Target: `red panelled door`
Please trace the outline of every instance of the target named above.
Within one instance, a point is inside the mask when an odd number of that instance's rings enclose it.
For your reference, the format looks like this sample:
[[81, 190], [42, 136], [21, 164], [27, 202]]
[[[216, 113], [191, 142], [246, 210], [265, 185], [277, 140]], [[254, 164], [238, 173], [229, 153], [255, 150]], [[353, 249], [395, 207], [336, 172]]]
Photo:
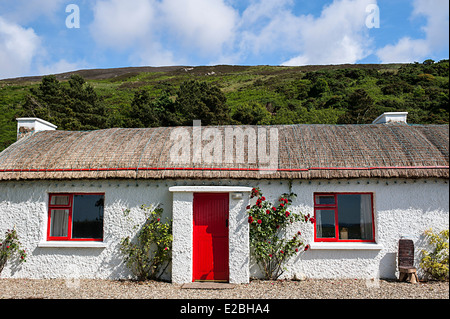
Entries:
[[194, 193], [193, 212], [194, 227], [193, 232], [193, 281], [229, 281], [229, 234], [228, 229], [229, 207], [229, 194]]

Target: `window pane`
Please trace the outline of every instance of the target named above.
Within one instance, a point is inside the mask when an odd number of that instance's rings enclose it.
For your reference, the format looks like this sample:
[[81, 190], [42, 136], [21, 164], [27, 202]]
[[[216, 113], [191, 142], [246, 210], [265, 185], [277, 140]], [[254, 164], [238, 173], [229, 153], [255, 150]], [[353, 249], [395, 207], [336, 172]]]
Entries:
[[77, 239], [103, 239], [103, 222], [104, 200], [104, 195], [74, 195], [72, 217], [72, 238]]
[[333, 210], [316, 210], [316, 230], [317, 238], [334, 238], [336, 237], [335, 232], [335, 211]]
[[335, 205], [335, 196], [333, 195], [316, 195], [316, 204], [321, 205]]
[[338, 195], [338, 209], [339, 231], [340, 239], [369, 240], [373, 240], [372, 213], [372, 202], [370, 194], [358, 194], [352, 195]]
[[53, 195], [51, 198], [51, 205], [56, 205], [65, 206], [69, 205], [69, 196], [67, 195]]
[[67, 210], [51, 210], [51, 215], [50, 236], [53, 237], [67, 237], [68, 235], [68, 223], [69, 211]]

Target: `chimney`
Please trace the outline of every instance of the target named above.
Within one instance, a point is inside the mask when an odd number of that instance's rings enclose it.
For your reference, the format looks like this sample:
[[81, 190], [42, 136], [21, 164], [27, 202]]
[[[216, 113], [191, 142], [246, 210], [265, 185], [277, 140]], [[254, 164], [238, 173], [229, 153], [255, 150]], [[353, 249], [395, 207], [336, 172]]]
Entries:
[[403, 123], [407, 124], [407, 118], [408, 112], [385, 112], [376, 119], [374, 120], [372, 124], [383, 124], [397, 122]]
[[50, 123], [44, 120], [37, 118], [17, 118], [18, 125], [17, 128], [17, 140], [19, 140], [24, 137], [28, 134], [32, 134], [40, 131], [55, 130], [56, 130], [57, 126]]

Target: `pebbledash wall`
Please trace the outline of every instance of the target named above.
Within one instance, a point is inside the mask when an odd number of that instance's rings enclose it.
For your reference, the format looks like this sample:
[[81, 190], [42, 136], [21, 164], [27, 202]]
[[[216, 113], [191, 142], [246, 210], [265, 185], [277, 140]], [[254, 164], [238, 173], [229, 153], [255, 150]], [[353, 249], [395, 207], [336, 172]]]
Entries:
[[[9, 262], [0, 276], [8, 278], [92, 278], [109, 279], [130, 278], [131, 274], [124, 264], [119, 251], [119, 245], [122, 238], [136, 233], [135, 225], [141, 225], [145, 218], [139, 208], [142, 204], [163, 206], [166, 218], [174, 218], [174, 233], [175, 237], [172, 266], [165, 275], [166, 279], [179, 283], [191, 281], [191, 251], [192, 236], [190, 215], [193, 194], [196, 185], [201, 192], [227, 186], [230, 192], [230, 282], [245, 283], [252, 277], [260, 277], [260, 271], [250, 258], [247, 215], [244, 208], [250, 203], [248, 188], [259, 187], [269, 201], [276, 202], [279, 196], [290, 189], [298, 195], [291, 207], [291, 211], [314, 215], [313, 193], [318, 192], [372, 192], [374, 197], [375, 243], [314, 243], [314, 225], [301, 223], [292, 227], [292, 233], [300, 228], [306, 241], [312, 247], [308, 251], [302, 252], [291, 260], [284, 275], [285, 278], [301, 277], [314, 278], [393, 278], [397, 276], [397, 252], [399, 239], [403, 236], [414, 240], [416, 248], [416, 266], [419, 262], [420, 251], [425, 245], [423, 232], [429, 228], [438, 231], [449, 228], [449, 188], [447, 179], [356, 179], [352, 180], [317, 180], [311, 181], [261, 180], [247, 181], [225, 180], [219, 181], [147, 180], [26, 181], [16, 181], [0, 182], [0, 229], [1, 239], [8, 228], [16, 227], [21, 242], [28, 254], [26, 263]], [[49, 193], [105, 193], [104, 226], [104, 242], [61, 243], [46, 242]], [[231, 199], [232, 192], [243, 192], [242, 199]], [[131, 209], [128, 215], [123, 212], [127, 209]]]

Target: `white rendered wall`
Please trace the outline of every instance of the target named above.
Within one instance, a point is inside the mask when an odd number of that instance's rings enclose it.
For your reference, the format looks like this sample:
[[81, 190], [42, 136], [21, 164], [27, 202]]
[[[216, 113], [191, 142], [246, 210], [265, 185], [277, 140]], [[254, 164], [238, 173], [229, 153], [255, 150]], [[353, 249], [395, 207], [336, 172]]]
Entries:
[[[291, 207], [291, 211], [314, 215], [313, 192], [372, 192], [374, 196], [374, 215], [376, 244], [366, 244], [358, 243], [352, 244], [338, 243], [334, 245], [314, 243], [314, 225], [310, 223], [292, 226], [292, 235], [300, 228], [304, 239], [312, 248], [292, 259], [283, 277], [288, 278], [298, 277], [317, 278], [361, 278], [365, 279], [380, 278], [398, 278], [397, 261], [398, 241], [403, 235], [415, 242], [415, 266], [419, 269], [420, 252], [425, 246], [423, 232], [431, 228], [437, 232], [449, 227], [449, 193], [448, 181], [440, 180], [366, 180], [316, 181], [293, 181], [291, 190], [298, 195]], [[280, 194], [289, 191], [289, 182], [262, 182], [259, 186], [267, 199], [274, 202]], [[258, 267], [254, 264], [251, 269], [252, 275], [260, 274]]]
[[[22, 264], [8, 263], [0, 277], [27, 278], [66, 278], [75, 274], [81, 278], [102, 278], [107, 279], [130, 278], [130, 273], [123, 263], [119, 250], [120, 239], [136, 233], [135, 225], [141, 225], [145, 218], [139, 208], [142, 204], [151, 205], [161, 204], [167, 217], [172, 219], [172, 211], [176, 208], [191, 210], [192, 199], [188, 192], [173, 196], [168, 188], [177, 185], [218, 185], [217, 181], [115, 181], [54, 181], [0, 182], [0, 239], [4, 236], [5, 231], [15, 226], [22, 244], [28, 253], [27, 262]], [[290, 210], [313, 215], [313, 192], [374, 192], [375, 230], [376, 245], [340, 245], [336, 247], [313, 244], [313, 224], [292, 225], [292, 234], [300, 229], [306, 241], [313, 248], [292, 259], [284, 276], [291, 279], [294, 275], [312, 278], [395, 278], [398, 274], [396, 269], [398, 240], [403, 236], [413, 239], [416, 246], [416, 268], [419, 264], [420, 250], [424, 245], [423, 232], [431, 227], [435, 232], [449, 228], [449, 189], [447, 180], [360, 180], [321, 181], [292, 181], [292, 191], [298, 195]], [[48, 194], [58, 192], [105, 193], [104, 230], [104, 242], [100, 244], [77, 244], [73, 247], [57, 247], [52, 243], [46, 243], [48, 204]], [[248, 249], [240, 249], [248, 239], [248, 226], [242, 220], [246, 220], [245, 201], [237, 201], [232, 206], [230, 198], [230, 227], [236, 235], [230, 238], [230, 270], [249, 263]], [[285, 181], [219, 181], [226, 185], [260, 187], [266, 198], [274, 203], [281, 194], [289, 191], [289, 183]], [[169, 270], [164, 278], [182, 282], [193, 274], [188, 271], [192, 261], [187, 259], [181, 262], [189, 266], [176, 266]], [[183, 245], [192, 247], [192, 234], [179, 232], [184, 229], [177, 225], [192, 225], [191, 220], [174, 218], [174, 236], [182, 236]], [[230, 282], [248, 282], [246, 274], [230, 271]], [[250, 261], [249, 277], [261, 276], [258, 267]], [[173, 263], [178, 261], [177, 251], [173, 251]], [[127, 217], [123, 212], [127, 209], [132, 209]]]
[[[166, 216], [170, 219], [172, 210], [172, 197], [168, 190], [169, 185], [164, 182], [106, 181], [72, 181], [64, 182], [36, 181], [34, 182], [0, 182], [0, 238], [4, 238], [5, 231], [15, 226], [20, 240], [28, 254], [27, 261], [21, 264], [8, 263], [0, 276], [5, 277], [30, 278], [64, 278], [77, 275], [81, 278], [108, 278], [112, 279], [129, 278], [131, 274], [123, 263], [119, 249], [121, 239], [127, 236], [134, 236], [138, 229], [133, 226], [144, 224], [145, 216], [140, 208], [141, 205], [161, 205]], [[105, 193], [104, 224], [104, 244], [93, 242], [62, 243], [46, 242], [48, 206], [48, 193], [59, 193], [57, 192]], [[123, 212], [127, 209], [131, 209], [128, 215]], [[170, 275], [166, 275], [165, 279], [170, 279]]]

